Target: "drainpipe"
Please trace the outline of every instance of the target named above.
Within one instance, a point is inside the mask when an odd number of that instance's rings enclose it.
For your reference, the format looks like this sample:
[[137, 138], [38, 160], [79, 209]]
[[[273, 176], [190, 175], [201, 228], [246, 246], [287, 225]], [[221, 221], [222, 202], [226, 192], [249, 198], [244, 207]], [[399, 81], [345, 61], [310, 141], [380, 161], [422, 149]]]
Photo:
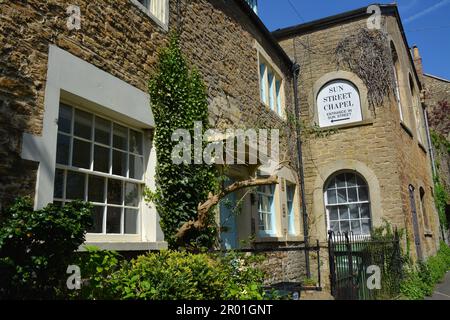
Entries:
[[304, 234], [305, 249], [305, 263], [307, 279], [311, 277], [309, 253], [309, 233], [308, 218], [306, 206], [305, 195], [304, 171], [302, 149], [301, 129], [299, 125], [300, 121], [300, 112], [298, 94], [298, 77], [300, 70], [300, 66], [296, 63], [294, 63], [293, 68], [294, 101], [295, 111], [296, 128], [297, 142], [298, 170], [300, 177], [301, 203]]

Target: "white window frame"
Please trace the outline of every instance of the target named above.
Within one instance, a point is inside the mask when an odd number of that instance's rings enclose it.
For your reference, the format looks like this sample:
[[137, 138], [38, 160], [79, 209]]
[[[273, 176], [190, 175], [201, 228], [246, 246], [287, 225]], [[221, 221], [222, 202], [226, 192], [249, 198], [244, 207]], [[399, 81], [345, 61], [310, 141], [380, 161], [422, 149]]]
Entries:
[[[257, 188], [258, 206], [257, 210], [258, 214], [258, 228], [259, 232], [258, 233], [261, 238], [268, 237], [276, 237], [277, 233], [277, 227], [276, 223], [277, 219], [277, 213], [276, 194], [278, 189], [276, 185], [272, 185], [268, 186], [263, 186], [262, 188], [268, 187], [273, 189], [273, 193], [270, 194], [266, 192], [262, 192], [260, 187]], [[272, 199], [270, 211], [261, 211], [261, 206], [260, 197], [271, 197]], [[270, 230], [267, 230], [266, 222], [270, 219], [271, 226]], [[261, 215], [265, 216], [261, 222]], [[269, 215], [269, 219], [265, 218]], [[263, 226], [263, 228], [260, 227]]]
[[[59, 107], [61, 101], [71, 102], [103, 117], [110, 117], [114, 119], [120, 119], [127, 126], [140, 128], [146, 132], [144, 151], [144, 174], [145, 185], [155, 191], [156, 151], [152, 145], [150, 138], [150, 129], [155, 129], [155, 124], [148, 93], [144, 92], [61, 49], [54, 45], [49, 45], [48, 67], [45, 92], [43, 124], [41, 136], [24, 133], [23, 138], [21, 157], [26, 160], [34, 161], [39, 163], [36, 181], [35, 204], [35, 209], [40, 209], [53, 202], [56, 160]], [[158, 215], [154, 206], [145, 204], [142, 211], [141, 224], [141, 236], [136, 238], [124, 237], [109, 237], [101, 235], [87, 237], [87, 243], [109, 250], [155, 250], [167, 248], [163, 233], [158, 222]]]
[[[285, 79], [283, 74], [259, 43], [255, 41], [255, 47], [257, 51], [258, 77], [258, 83], [260, 91], [260, 102], [284, 120], [287, 118], [286, 111], [285, 86]], [[269, 80], [269, 73], [273, 74], [273, 86], [270, 85]], [[261, 65], [265, 64], [265, 73], [261, 76]], [[280, 91], [277, 95], [277, 88], [276, 84], [278, 80], [280, 83]], [[271, 98], [272, 97], [273, 105], [270, 104]], [[265, 97], [262, 96], [264, 90], [265, 92]], [[262, 89], [264, 85], [265, 90]]]
[[[370, 190], [368, 184], [362, 176], [357, 173], [345, 171], [333, 174], [327, 181], [324, 187], [324, 199], [325, 205], [327, 226], [327, 230], [331, 230], [330, 207], [336, 207], [367, 204], [368, 205], [369, 213], [370, 231], [369, 233], [361, 233], [360, 236], [370, 237], [370, 233], [373, 230], [373, 220], [371, 204], [370, 197]], [[349, 187], [347, 184], [347, 177], [345, 181], [347, 186], [343, 187], [337, 187], [337, 184], [334, 188], [336, 191], [336, 199], [338, 199], [337, 189], [346, 189], [347, 200], [348, 198], [348, 188], [356, 188], [357, 196], [359, 200], [359, 187], [363, 187], [367, 188], [367, 194], [368, 200], [366, 201], [349, 202], [332, 204], [328, 204], [328, 192], [331, 181], [341, 174], [352, 174], [358, 177], [364, 181], [365, 185], [361, 185], [357, 184], [353, 187]], [[362, 226], [362, 220], [367, 220], [367, 218], [361, 218], [361, 215], [359, 211], [359, 219], [351, 219], [351, 214], [349, 210], [348, 215], [349, 215], [348, 219], [340, 219], [339, 215], [337, 220], [332, 221], [336, 221], [340, 224], [340, 221], [348, 221], [350, 230], [351, 230], [351, 220], [359, 220], [360, 224], [361, 232], [363, 231]], [[339, 227], [339, 231], [341, 232], [340, 226]]]
[[[286, 201], [287, 207], [286, 205], [287, 213], [287, 229], [288, 233], [290, 236], [294, 236], [298, 234], [295, 221], [296, 221], [297, 213], [296, 198], [297, 200], [297, 185], [286, 180]], [[290, 199], [289, 201], [289, 188], [293, 188], [293, 192], [291, 201]], [[290, 201], [292, 203], [291, 206], [291, 210], [289, 210], [289, 205]]]
[[[67, 172], [73, 172], [80, 173], [85, 175], [84, 198], [79, 200], [88, 201], [88, 191], [89, 177], [93, 176], [105, 178], [104, 195], [105, 200], [103, 203], [91, 202], [94, 206], [100, 206], [104, 207], [102, 230], [104, 230], [100, 233], [88, 233], [87, 238], [97, 235], [111, 236], [115, 237], [122, 236], [137, 238], [141, 236], [141, 221], [143, 202], [142, 192], [145, 186], [144, 173], [144, 155], [139, 155], [129, 151], [129, 142], [131, 129], [142, 134], [141, 148], [142, 152], [145, 148], [145, 132], [137, 128], [134, 128], [124, 123], [102, 115], [98, 115], [93, 112], [63, 100], [62, 103], [72, 109], [71, 124], [71, 134], [58, 130], [58, 135], [62, 135], [68, 137], [73, 141], [72, 139], [76, 139], [90, 144], [90, 169], [74, 167], [72, 162], [73, 158], [73, 142], [70, 144], [68, 164], [66, 165], [56, 163], [56, 169], [64, 171], [65, 173], [63, 184], [63, 198], [54, 198], [55, 202], [65, 203], [73, 201], [66, 198], [66, 186]], [[137, 233], [133, 234], [126, 234], [124, 229], [125, 227], [125, 212], [121, 212], [121, 228], [119, 234], [106, 233], [107, 221], [107, 207], [114, 207], [124, 209], [138, 210]], [[129, 164], [126, 176], [118, 176], [113, 173], [113, 151], [118, 151], [126, 154], [128, 165], [130, 156], [136, 156], [142, 159], [142, 178], [138, 179], [130, 178]], [[91, 139], [87, 139], [76, 136], [74, 132], [76, 110], [87, 112], [92, 115]], [[100, 118], [110, 121], [110, 145], [105, 145], [95, 141], [95, 118]], [[95, 146], [100, 146], [109, 150], [109, 173], [94, 171], [94, 154]], [[109, 179], [122, 182], [123, 191], [121, 200], [122, 204], [113, 204], [107, 203], [107, 188]], [[120, 125], [127, 129], [128, 145], [127, 151], [121, 150], [114, 147], [113, 142], [114, 123]], [[127, 206], [125, 203], [126, 182], [138, 185], [139, 200], [137, 207]]]
[[[168, 31], [169, 17], [170, 6], [169, 5], [169, 0], [145, 0], [148, 2], [148, 8], [146, 5], [142, 4], [137, 0], [131, 0], [131, 2], [158, 24], [164, 31]], [[159, 8], [162, 12], [158, 14], [153, 12], [156, 7], [153, 3], [153, 1], [157, 1], [160, 2]], [[151, 9], [153, 4], [153, 10]]]

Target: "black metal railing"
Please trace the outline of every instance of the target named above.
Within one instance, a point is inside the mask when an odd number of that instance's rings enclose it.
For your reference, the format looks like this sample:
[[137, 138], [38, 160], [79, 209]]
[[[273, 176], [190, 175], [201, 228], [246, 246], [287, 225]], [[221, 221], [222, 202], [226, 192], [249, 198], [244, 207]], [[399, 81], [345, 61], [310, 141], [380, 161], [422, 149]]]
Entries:
[[396, 230], [392, 239], [383, 240], [373, 239], [369, 236], [355, 235], [351, 233], [339, 233], [329, 232], [328, 244], [329, 249], [331, 293], [338, 300], [376, 300], [391, 299], [399, 294], [400, 287], [400, 283], [402, 276], [402, 263], [400, 245], [398, 232]]

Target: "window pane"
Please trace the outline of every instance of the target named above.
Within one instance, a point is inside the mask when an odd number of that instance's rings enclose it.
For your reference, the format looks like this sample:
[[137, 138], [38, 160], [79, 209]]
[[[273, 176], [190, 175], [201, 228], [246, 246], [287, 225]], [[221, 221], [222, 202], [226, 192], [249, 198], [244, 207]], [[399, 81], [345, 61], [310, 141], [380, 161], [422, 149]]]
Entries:
[[345, 203], [347, 202], [347, 198], [346, 189], [337, 189], [338, 199], [338, 203]]
[[130, 152], [142, 155], [143, 154], [142, 145], [142, 133], [132, 130], [130, 130]]
[[356, 176], [358, 186], [366, 186], [366, 184], [362, 178], [358, 176]]
[[332, 189], [327, 191], [328, 200], [328, 204], [335, 204], [337, 203], [336, 190], [334, 189]]
[[122, 150], [127, 151], [128, 133], [128, 129], [124, 127], [117, 124], [114, 124], [114, 129], [113, 144], [114, 148], [117, 148]]
[[339, 228], [339, 222], [331, 222], [330, 225], [330, 230], [336, 233], [340, 231]]
[[111, 204], [116, 204], [121, 205], [122, 203], [122, 193], [123, 195], [122, 188], [122, 184], [123, 185], [122, 181], [118, 180], [108, 179], [108, 203]]
[[341, 221], [340, 224], [341, 232], [349, 232], [350, 230], [350, 225], [349, 221]]
[[360, 187], [358, 188], [359, 196], [359, 201], [367, 201], [369, 200], [368, 195], [367, 187]]
[[266, 65], [263, 63], [261, 63], [260, 66], [260, 90], [261, 98], [262, 102], [267, 103], [267, 97], [266, 78]]
[[72, 108], [66, 105], [62, 104], [61, 104], [59, 109], [58, 126], [58, 130], [69, 134], [71, 133], [72, 121]]
[[351, 205], [349, 205], [350, 215], [351, 219], [359, 219], [359, 205], [353, 204]]
[[63, 198], [64, 178], [64, 171], [59, 169], [56, 169], [55, 175], [54, 190], [54, 198], [58, 198], [61, 199]]
[[75, 110], [74, 134], [76, 136], [91, 140], [92, 130], [92, 114], [79, 110]]
[[66, 199], [75, 200], [84, 200], [85, 188], [85, 175], [80, 173], [70, 171], [69, 170], [67, 174], [66, 193]]
[[107, 210], [107, 222], [106, 229], [107, 227], [106, 233], [111, 234], [120, 234], [121, 232], [121, 217], [122, 209], [120, 208], [112, 207], [108, 207]]
[[340, 206], [339, 209], [339, 215], [341, 220], [344, 219], [349, 219], [349, 210], [347, 206]]
[[360, 208], [361, 218], [370, 218], [370, 209], [369, 204], [362, 204]]
[[334, 206], [329, 209], [329, 219], [332, 220], [339, 220], [338, 212], [338, 208]]
[[105, 178], [94, 176], [89, 176], [88, 193], [88, 200], [92, 202], [104, 203], [105, 201]]
[[371, 226], [370, 221], [369, 219], [363, 219], [365, 220], [361, 220], [362, 224], [362, 234], [370, 234], [371, 230]]
[[350, 187], [355, 187], [356, 185], [356, 178], [355, 174], [353, 174], [347, 173], [346, 176], [347, 182], [347, 186]]
[[102, 172], [105, 173], [109, 173], [110, 165], [110, 160], [109, 162], [110, 154], [110, 149], [96, 145], [94, 148], [94, 171]]
[[125, 209], [124, 234], [137, 234], [138, 232], [138, 210], [130, 209]]
[[277, 108], [277, 112], [280, 116], [281, 114], [281, 109], [282, 111], [281, 102], [281, 98], [282, 100], [281, 93], [281, 82], [280, 80], [276, 80], [276, 92]]
[[144, 179], [143, 178], [143, 170], [144, 172], [143, 163], [143, 159], [142, 157], [130, 155], [129, 159], [130, 159], [129, 167], [130, 166], [129, 178], [140, 180]]
[[58, 164], [67, 165], [69, 164], [70, 144], [71, 137], [60, 134], [58, 134], [57, 145], [57, 152], [56, 161]]
[[95, 141], [106, 145], [110, 145], [111, 124], [111, 122], [107, 120], [97, 117], [96, 116], [95, 123]]
[[274, 88], [274, 75], [269, 70], [268, 74], [269, 90], [269, 105], [272, 111], [273, 110], [274, 110], [275, 105]]
[[351, 188], [347, 189], [348, 191], [348, 202], [356, 202], [358, 201], [357, 192], [357, 188]]
[[103, 223], [104, 207], [96, 206], [93, 209], [92, 216], [93, 214], [93, 226], [88, 231], [88, 233], [94, 233], [98, 234], [103, 232]]
[[332, 178], [334, 179], [331, 179], [328, 185], [328, 189], [335, 188], [336, 188], [336, 178]]
[[127, 154], [123, 152], [117, 151], [113, 151], [113, 163], [112, 174], [117, 175], [125, 177], [127, 176]]
[[128, 206], [137, 207], [139, 204], [139, 188], [137, 184], [129, 183], [125, 183], [125, 205]]
[[351, 221], [351, 230], [354, 234], [358, 235], [361, 234], [361, 229], [360, 220], [355, 220]]
[[91, 143], [83, 141], [76, 139], [74, 139], [73, 144], [74, 142], [73, 149], [72, 162], [72, 166], [80, 168], [89, 169], [90, 169], [91, 159]]
[[345, 174], [341, 174], [336, 177], [336, 179], [337, 187], [339, 188], [346, 187], [345, 178]]

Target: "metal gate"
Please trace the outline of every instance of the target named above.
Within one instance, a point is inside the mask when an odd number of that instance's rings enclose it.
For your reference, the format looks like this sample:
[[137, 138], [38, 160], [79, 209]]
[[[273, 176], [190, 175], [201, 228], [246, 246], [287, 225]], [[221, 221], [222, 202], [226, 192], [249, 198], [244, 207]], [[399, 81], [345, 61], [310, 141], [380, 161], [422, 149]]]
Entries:
[[[339, 233], [329, 232], [329, 238], [328, 242], [329, 248], [330, 272], [331, 292], [336, 300], [367, 300], [388, 299], [395, 296], [399, 293], [402, 269], [402, 265], [398, 232], [396, 230], [392, 240], [374, 240], [367, 236], [355, 235], [347, 233]], [[373, 288], [368, 286], [368, 279], [371, 283], [373, 272], [379, 272], [380, 277], [379, 281], [380, 287]]]

